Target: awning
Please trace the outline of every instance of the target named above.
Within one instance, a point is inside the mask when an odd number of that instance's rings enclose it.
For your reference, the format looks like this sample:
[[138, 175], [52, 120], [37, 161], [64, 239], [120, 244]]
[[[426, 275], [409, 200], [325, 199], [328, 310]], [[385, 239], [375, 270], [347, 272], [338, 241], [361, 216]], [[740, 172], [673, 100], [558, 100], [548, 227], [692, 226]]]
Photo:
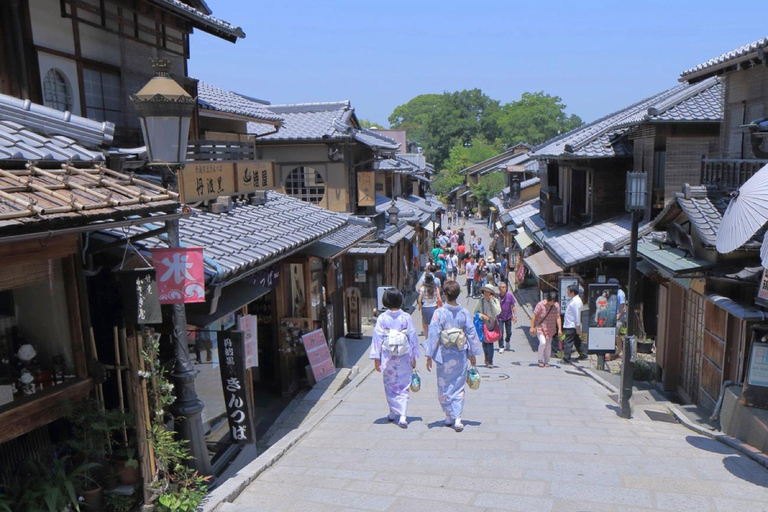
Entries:
[[708, 267], [712, 267], [715, 263], [705, 260], [692, 258], [684, 251], [676, 248], [665, 246], [659, 246], [658, 244], [649, 242], [641, 242], [638, 246], [638, 253], [644, 257], [652, 264], [665, 270], [673, 276], [700, 271]]
[[427, 231], [433, 232], [440, 226], [436, 223], [434, 222], [430, 222], [423, 226]]
[[229, 314], [238, 310], [270, 292], [270, 289], [254, 283], [252, 279], [244, 279], [230, 285], [226, 286], [221, 289], [221, 295], [218, 300], [216, 310], [212, 313], [210, 312], [211, 306], [211, 297], [207, 298], [206, 302], [202, 303], [191, 303], [185, 305], [186, 315], [186, 319], [189, 324], [199, 327], [204, 327]]
[[503, 227], [501, 222], [497, 221], [495, 224], [496, 228], [499, 230], [503, 229], [501, 228]]
[[546, 275], [563, 272], [563, 269], [557, 263], [553, 261], [545, 251], [541, 251], [533, 255], [525, 258], [524, 257], [524, 262], [537, 277], [541, 277]]
[[525, 231], [520, 231], [516, 236], [515, 234], [515, 239], [520, 248], [524, 249], [528, 247], [533, 244], [533, 240], [528, 235]]

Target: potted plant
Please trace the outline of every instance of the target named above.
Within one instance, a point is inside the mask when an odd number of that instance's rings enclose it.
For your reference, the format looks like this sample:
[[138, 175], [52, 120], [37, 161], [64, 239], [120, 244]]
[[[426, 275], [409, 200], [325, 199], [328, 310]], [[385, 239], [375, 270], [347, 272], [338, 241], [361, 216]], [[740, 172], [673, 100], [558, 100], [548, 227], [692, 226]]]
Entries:
[[81, 508], [79, 487], [83, 481], [89, 479], [88, 472], [94, 470], [98, 466], [92, 462], [71, 467], [71, 460], [69, 456], [64, 456], [47, 465], [39, 461], [28, 459], [22, 465], [21, 470], [23, 486], [13, 512], [85, 512]]
[[135, 499], [133, 495], [125, 495], [112, 492], [105, 494], [106, 511], [111, 512], [127, 512], [131, 510], [135, 503]]
[[637, 340], [637, 352], [640, 353], [648, 354], [652, 353], [653, 348], [654, 344], [654, 340], [650, 338], [643, 338]]
[[120, 450], [115, 451], [113, 462], [114, 469], [117, 474], [120, 483], [124, 485], [135, 485], [141, 480], [141, 473], [139, 469], [139, 463], [137, 457], [137, 451], [133, 442], [129, 440], [129, 444]]

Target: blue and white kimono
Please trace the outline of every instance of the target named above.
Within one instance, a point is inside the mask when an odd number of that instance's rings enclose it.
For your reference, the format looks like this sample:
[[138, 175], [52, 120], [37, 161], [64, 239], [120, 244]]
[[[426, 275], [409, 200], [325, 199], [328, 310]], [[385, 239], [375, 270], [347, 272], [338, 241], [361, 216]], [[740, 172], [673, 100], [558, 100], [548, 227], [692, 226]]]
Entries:
[[[380, 360], [386, 397], [390, 408], [390, 417], [396, 417], [405, 416], [409, 398], [412, 370], [411, 359], [415, 359], [421, 356], [417, 333], [410, 315], [401, 310], [394, 311], [388, 310], [378, 317], [373, 333], [369, 358]], [[399, 356], [391, 355], [383, 343], [386, 338], [386, 329], [406, 331], [410, 349], [409, 353]]]
[[[453, 419], [460, 418], [463, 411], [465, 392], [465, 381], [471, 355], [477, 356], [482, 354], [482, 347], [477, 335], [472, 316], [463, 306], [452, 306], [447, 304], [436, 310], [429, 327], [429, 336], [425, 344], [425, 350], [426, 356], [432, 358], [436, 364], [438, 391], [438, 399], [447, 418]], [[445, 329], [462, 328], [468, 341], [462, 351], [455, 346], [445, 347], [440, 342], [440, 333]]]

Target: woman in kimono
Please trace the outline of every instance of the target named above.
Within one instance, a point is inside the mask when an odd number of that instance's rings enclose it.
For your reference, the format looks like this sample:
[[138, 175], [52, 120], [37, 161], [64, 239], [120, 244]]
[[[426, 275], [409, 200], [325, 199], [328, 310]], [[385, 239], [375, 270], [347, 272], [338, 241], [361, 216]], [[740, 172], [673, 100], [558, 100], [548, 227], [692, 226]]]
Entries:
[[476, 365], [476, 356], [482, 353], [481, 345], [475, 329], [472, 317], [467, 310], [456, 302], [461, 290], [460, 285], [455, 281], [449, 281], [443, 288], [448, 302], [436, 311], [430, 324], [429, 335], [425, 345], [427, 359], [426, 368], [431, 372], [433, 359], [436, 364], [438, 391], [438, 400], [446, 416], [445, 425], [453, 428], [457, 432], [461, 432], [464, 426], [461, 420], [465, 395], [465, 381], [469, 363]]
[[387, 310], [378, 317], [373, 333], [369, 358], [374, 360], [375, 370], [382, 373], [385, 392], [390, 411], [387, 418], [402, 428], [407, 428], [406, 410], [408, 404], [412, 371], [416, 366], [416, 358], [421, 357], [417, 333], [410, 315], [401, 310], [403, 299], [402, 293], [394, 289], [387, 289], [382, 298], [382, 303]]

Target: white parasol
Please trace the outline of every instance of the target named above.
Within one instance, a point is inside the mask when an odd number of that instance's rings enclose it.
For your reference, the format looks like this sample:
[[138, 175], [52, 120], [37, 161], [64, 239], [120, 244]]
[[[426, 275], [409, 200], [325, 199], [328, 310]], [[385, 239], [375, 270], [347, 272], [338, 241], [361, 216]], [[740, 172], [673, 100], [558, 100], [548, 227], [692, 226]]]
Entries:
[[768, 231], [766, 231], [761, 248], [760, 254], [762, 262], [762, 266], [765, 268], [768, 268]]
[[759, 231], [768, 220], [768, 165], [763, 167], [742, 185], [731, 200], [723, 217], [720, 229], [717, 235], [716, 248], [719, 253], [730, 253], [743, 245]]

